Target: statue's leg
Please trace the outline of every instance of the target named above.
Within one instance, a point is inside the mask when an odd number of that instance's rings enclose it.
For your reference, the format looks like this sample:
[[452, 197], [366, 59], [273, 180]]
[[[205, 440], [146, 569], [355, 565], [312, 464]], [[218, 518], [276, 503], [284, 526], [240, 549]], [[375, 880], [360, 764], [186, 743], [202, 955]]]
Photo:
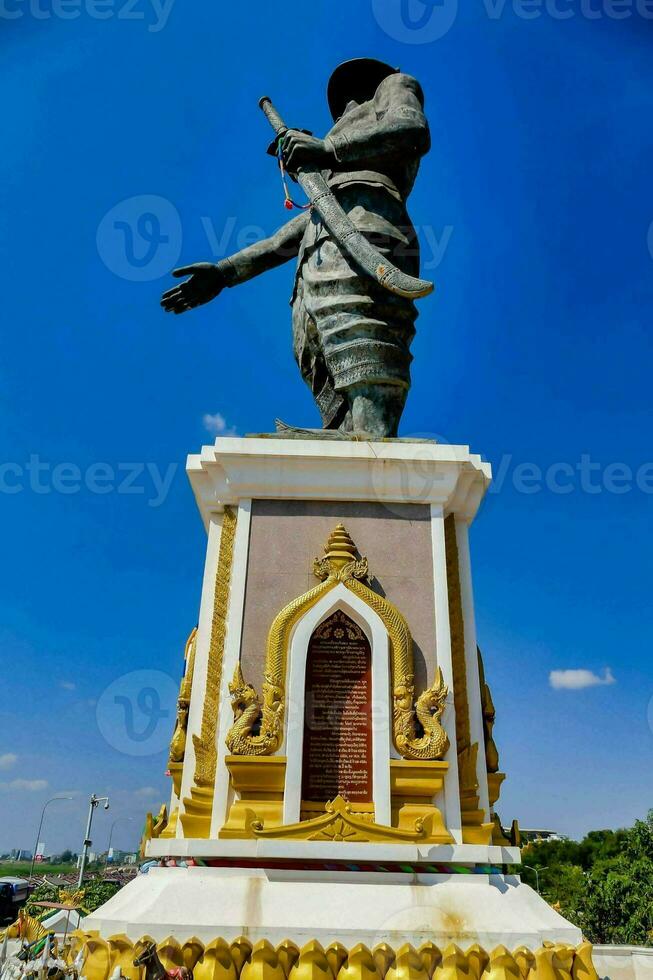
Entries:
[[397, 437], [399, 423], [408, 393], [407, 388], [398, 385], [379, 383], [360, 383], [345, 390], [349, 409], [340, 427], [341, 431], [365, 434], [378, 439]]
[[305, 383], [310, 388], [320, 413], [324, 429], [339, 429], [347, 411], [347, 403], [342, 393], [335, 391], [332, 380], [325, 362], [315, 319], [307, 310], [304, 299], [304, 280], [299, 277], [293, 302], [293, 343], [295, 358]]
[[[395, 438], [410, 382], [410, 346], [415, 330], [416, 307], [412, 301], [393, 294], [361, 275], [333, 240], [328, 237], [319, 241], [319, 247], [306, 250], [297, 279], [293, 309], [295, 354], [303, 376], [309, 384], [322, 416], [323, 427], [356, 437]], [[360, 210], [359, 189], [350, 202]], [[381, 216], [387, 203], [383, 194], [378, 202]]]

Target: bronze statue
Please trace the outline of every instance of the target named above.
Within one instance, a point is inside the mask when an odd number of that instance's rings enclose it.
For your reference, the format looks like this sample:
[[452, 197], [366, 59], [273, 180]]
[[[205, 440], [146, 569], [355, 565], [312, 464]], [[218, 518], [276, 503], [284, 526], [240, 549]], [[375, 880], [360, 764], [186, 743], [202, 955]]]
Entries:
[[[328, 100], [335, 124], [323, 140], [285, 125], [267, 98], [260, 103], [276, 133], [275, 147], [282, 165], [307, 191], [310, 207], [271, 236], [215, 264], [199, 263], [174, 270], [175, 277], [191, 277], [163, 294], [162, 305], [167, 312], [181, 313], [212, 300], [227, 286], [237, 285], [296, 256], [298, 260], [292, 303], [294, 353], [304, 380], [310, 387], [321, 414], [324, 430], [338, 430], [342, 435], [374, 438], [395, 437], [410, 384], [411, 345], [417, 313], [414, 300], [432, 291], [432, 284], [419, 279], [419, 245], [406, 208], [422, 156], [431, 148], [420, 85], [414, 78], [374, 59], [356, 59], [338, 66], [328, 84]], [[316, 430], [290, 430], [306, 434]]]

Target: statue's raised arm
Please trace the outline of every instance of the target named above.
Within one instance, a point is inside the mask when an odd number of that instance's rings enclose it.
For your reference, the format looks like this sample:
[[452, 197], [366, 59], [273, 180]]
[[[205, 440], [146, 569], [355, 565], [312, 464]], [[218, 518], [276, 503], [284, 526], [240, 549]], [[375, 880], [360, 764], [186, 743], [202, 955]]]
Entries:
[[176, 269], [172, 274], [177, 278], [191, 276], [187, 280], [163, 293], [161, 304], [166, 311], [178, 314], [211, 301], [226, 287], [233, 286], [246, 281], [297, 256], [309, 215], [304, 213], [290, 221], [269, 238], [260, 241], [217, 263], [202, 262]]
[[235, 286], [297, 255], [298, 260], [292, 301], [294, 352], [303, 377], [311, 389], [322, 417], [323, 428], [361, 437], [378, 438], [395, 436], [410, 384], [410, 348], [417, 314], [414, 301], [432, 290], [432, 284], [419, 279], [419, 245], [405, 206], [423, 156], [431, 146], [421, 87], [414, 78], [374, 59], [357, 59], [337, 67], [328, 85], [328, 100], [335, 124], [323, 139], [285, 126], [268, 99], [262, 106], [275, 130], [286, 170], [298, 180], [308, 196], [310, 208], [274, 235], [216, 264], [202, 263], [177, 269], [174, 275], [191, 277], [164, 293], [161, 304], [168, 311], [180, 313], [214, 299], [225, 286]]

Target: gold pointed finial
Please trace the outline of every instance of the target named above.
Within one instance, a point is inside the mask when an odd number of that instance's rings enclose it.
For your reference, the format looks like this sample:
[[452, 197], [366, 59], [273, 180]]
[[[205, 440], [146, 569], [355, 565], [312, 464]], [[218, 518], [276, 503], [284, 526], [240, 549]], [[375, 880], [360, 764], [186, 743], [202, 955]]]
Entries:
[[355, 560], [356, 556], [356, 547], [352, 539], [347, 530], [342, 523], [339, 523], [329, 537], [324, 549], [327, 560], [331, 561], [336, 568], [341, 568]]
[[325, 557], [321, 559], [315, 559], [313, 567], [314, 574], [324, 582], [329, 576], [344, 582], [351, 578], [366, 578], [368, 574], [367, 558], [356, 559], [357, 548], [347, 530], [342, 523], [339, 523], [330, 535], [324, 548]]

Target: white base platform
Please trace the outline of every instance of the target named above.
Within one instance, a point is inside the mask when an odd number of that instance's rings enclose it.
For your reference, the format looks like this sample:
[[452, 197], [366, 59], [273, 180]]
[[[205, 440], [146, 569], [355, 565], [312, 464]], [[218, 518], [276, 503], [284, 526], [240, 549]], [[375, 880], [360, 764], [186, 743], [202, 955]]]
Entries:
[[593, 961], [600, 978], [611, 980], [653, 980], [653, 948], [621, 945], [593, 946]]
[[546, 940], [574, 945], [581, 943], [581, 932], [558, 914], [516, 876], [391, 874], [358, 872], [344, 873], [196, 868], [154, 868], [134, 880], [82, 923], [83, 930], [97, 929], [104, 938], [124, 932], [133, 942], [146, 934], [159, 941], [172, 935], [181, 942], [194, 936], [205, 942], [221, 937], [229, 942], [244, 934], [253, 942], [266, 938], [275, 945], [288, 939], [300, 946], [315, 938], [325, 946], [336, 940], [351, 948], [360, 941], [370, 947], [385, 940], [395, 948], [408, 941], [415, 946], [429, 940], [442, 947], [453, 941], [464, 948], [476, 942], [489, 950], [498, 945], [538, 947]]
[[159, 838], [148, 841], [147, 858], [249, 859], [265, 863], [272, 860], [329, 861], [412, 864], [421, 862], [470, 865], [481, 864], [498, 866], [521, 863], [521, 852], [519, 848], [494, 845], [450, 844], [437, 844], [347, 843], [345, 852], [342, 843], [329, 841], [249, 840], [196, 839], [191, 838]]

